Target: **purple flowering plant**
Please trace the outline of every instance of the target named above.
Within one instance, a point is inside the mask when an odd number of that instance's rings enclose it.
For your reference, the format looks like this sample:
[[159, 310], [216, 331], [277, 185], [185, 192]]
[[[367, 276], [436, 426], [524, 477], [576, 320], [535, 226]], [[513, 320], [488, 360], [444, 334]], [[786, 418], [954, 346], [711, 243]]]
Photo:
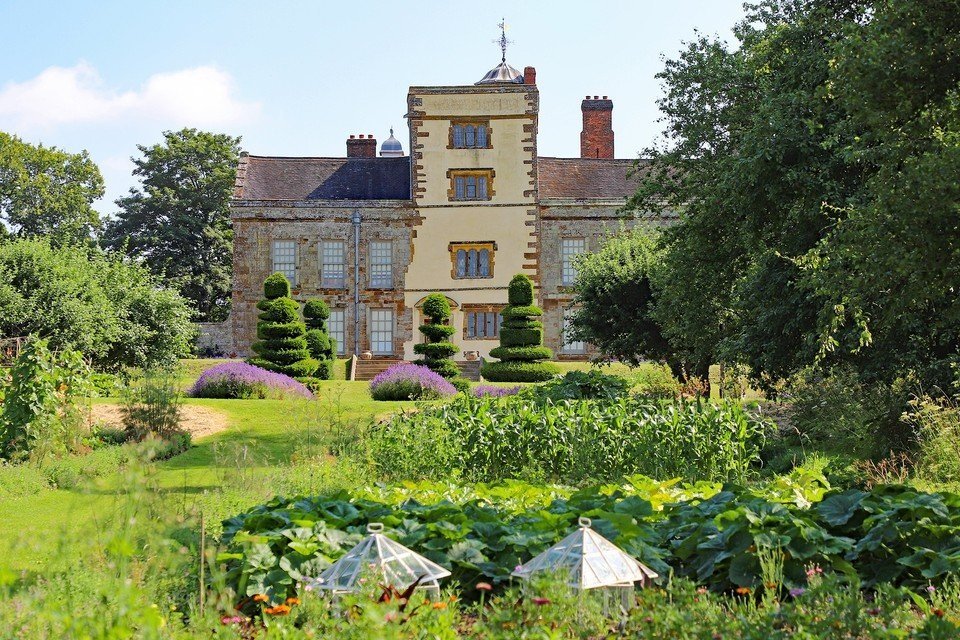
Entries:
[[515, 395], [521, 391], [522, 387], [518, 385], [516, 386], [504, 386], [504, 387], [489, 385], [479, 385], [473, 388], [473, 395], [478, 398], [489, 397], [497, 398]]
[[277, 373], [243, 362], [228, 362], [216, 365], [204, 371], [188, 391], [189, 396], [199, 398], [248, 399], [252, 398], [263, 399], [267, 398], [280, 399], [299, 397], [310, 399], [314, 397], [307, 387], [291, 377]]
[[373, 399], [378, 401], [395, 400], [417, 400], [436, 399], [456, 394], [457, 390], [453, 385], [437, 373], [423, 366], [407, 363], [400, 363], [390, 367], [372, 379], [370, 385], [370, 392]]

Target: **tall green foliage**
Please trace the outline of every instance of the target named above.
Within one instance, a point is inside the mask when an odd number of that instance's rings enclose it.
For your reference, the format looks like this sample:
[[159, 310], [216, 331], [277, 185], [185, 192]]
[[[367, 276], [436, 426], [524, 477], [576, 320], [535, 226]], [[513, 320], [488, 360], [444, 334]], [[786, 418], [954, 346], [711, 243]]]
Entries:
[[451, 308], [445, 295], [438, 293], [432, 293], [426, 297], [422, 305], [422, 312], [430, 321], [420, 326], [419, 330], [427, 338], [427, 342], [414, 344], [414, 352], [423, 356], [421, 363], [445, 378], [453, 378], [459, 375], [459, 367], [451, 359], [457, 350], [457, 346], [448, 341], [456, 329], [448, 324], [451, 313]]
[[578, 260], [571, 339], [592, 343], [604, 357], [636, 365], [646, 360], [667, 358], [673, 355], [658, 323], [652, 316], [661, 257], [655, 234], [641, 228], [623, 231], [607, 239], [598, 252], [585, 254]]
[[190, 310], [179, 294], [166, 288], [143, 267], [86, 247], [68, 246], [53, 247], [47, 240], [15, 240], [0, 244], [0, 336], [24, 336], [32, 334], [49, 340], [51, 349], [62, 350], [69, 347], [79, 350], [97, 370], [115, 370], [125, 366], [136, 367], [172, 364], [189, 354], [196, 329], [190, 319]]
[[229, 203], [233, 190], [239, 153], [240, 138], [189, 129], [164, 132], [163, 144], [137, 146], [143, 157], [134, 159], [134, 175], [140, 179], [141, 186], [131, 190], [128, 196], [117, 201], [121, 209], [115, 220], [108, 225], [104, 238], [107, 246], [142, 261], [155, 274], [164, 278], [192, 303], [196, 319], [203, 321], [220, 321], [227, 317], [230, 302], [233, 242], [229, 211]]
[[8, 229], [0, 228], [0, 238], [8, 231], [14, 236], [23, 238], [43, 236], [56, 244], [91, 243], [100, 227], [100, 216], [93, 208], [93, 202], [104, 195], [104, 183], [99, 169], [86, 152], [70, 153], [54, 147], [34, 146], [4, 132], [0, 132], [0, 222], [5, 223]]
[[257, 356], [247, 360], [251, 364], [272, 371], [294, 377], [308, 377], [313, 375], [319, 366], [317, 360], [311, 357], [306, 337], [306, 325], [300, 317], [300, 308], [298, 303], [289, 297], [290, 291], [290, 284], [282, 273], [277, 272], [268, 277], [264, 283], [265, 298], [256, 304], [261, 313], [258, 315], [257, 332], [258, 341], [251, 346]]
[[41, 458], [48, 453], [67, 453], [79, 439], [81, 419], [76, 405], [77, 401], [89, 388], [89, 370], [79, 352], [71, 350], [52, 352], [48, 340], [32, 339], [19, 354], [10, 371], [10, 381], [3, 390], [3, 401], [0, 407], [0, 457], [8, 459]]
[[321, 379], [331, 379], [337, 351], [337, 344], [335, 339], [329, 336], [326, 326], [326, 322], [330, 315], [330, 310], [325, 302], [318, 299], [309, 300], [304, 304], [303, 313], [307, 329], [305, 336], [311, 357], [319, 362], [316, 372], [312, 376]]
[[490, 355], [501, 362], [485, 362], [480, 372], [484, 378], [491, 381], [518, 382], [535, 382], [547, 380], [560, 372], [555, 365], [543, 361], [552, 358], [553, 354], [551, 350], [543, 346], [543, 323], [537, 319], [543, 315], [542, 309], [534, 305], [533, 284], [529, 277], [523, 274], [517, 274], [511, 280], [508, 291], [508, 305], [501, 313], [503, 320], [500, 332], [500, 346], [491, 350]]

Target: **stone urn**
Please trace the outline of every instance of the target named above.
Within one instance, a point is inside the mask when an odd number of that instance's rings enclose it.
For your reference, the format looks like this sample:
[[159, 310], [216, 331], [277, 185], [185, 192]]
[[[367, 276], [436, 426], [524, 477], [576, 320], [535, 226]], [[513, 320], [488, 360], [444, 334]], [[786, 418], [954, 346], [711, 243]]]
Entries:
[[476, 361], [479, 357], [479, 351], [465, 351], [464, 354], [466, 361]]
[[360, 354], [360, 358], [363, 360], [370, 360], [374, 357], [373, 356], [372, 352], [368, 350], [369, 351], [365, 351]]

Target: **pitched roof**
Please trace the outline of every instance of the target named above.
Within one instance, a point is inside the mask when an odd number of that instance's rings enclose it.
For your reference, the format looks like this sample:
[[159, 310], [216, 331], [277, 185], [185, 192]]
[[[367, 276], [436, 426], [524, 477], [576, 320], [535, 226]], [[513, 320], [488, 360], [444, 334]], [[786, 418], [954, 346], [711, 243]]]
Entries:
[[609, 199], [625, 198], [634, 194], [638, 185], [636, 177], [627, 178], [627, 174], [633, 167], [635, 161], [630, 159], [561, 158], [538, 157], [538, 168], [539, 198]]
[[246, 165], [238, 174], [238, 181], [235, 198], [251, 200], [300, 200], [321, 199], [344, 200], [394, 199], [406, 200], [410, 198], [410, 166], [408, 157], [383, 158], [326, 158], [304, 157], [273, 157], [248, 155], [245, 159]]

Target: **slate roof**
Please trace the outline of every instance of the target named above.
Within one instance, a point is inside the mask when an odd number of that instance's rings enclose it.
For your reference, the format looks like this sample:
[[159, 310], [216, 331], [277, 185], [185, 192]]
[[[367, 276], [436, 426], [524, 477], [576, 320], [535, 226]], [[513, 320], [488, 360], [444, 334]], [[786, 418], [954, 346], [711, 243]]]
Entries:
[[585, 199], [612, 199], [625, 198], [634, 194], [638, 186], [637, 177], [627, 178], [627, 172], [633, 168], [634, 159], [622, 159], [567, 158], [538, 157], [539, 198], [543, 199], [552, 198]]
[[249, 155], [243, 175], [238, 176], [238, 186], [235, 196], [240, 199], [253, 200], [308, 200], [312, 199], [355, 200], [388, 199], [410, 200], [410, 170], [409, 157], [377, 158], [270, 157]]

